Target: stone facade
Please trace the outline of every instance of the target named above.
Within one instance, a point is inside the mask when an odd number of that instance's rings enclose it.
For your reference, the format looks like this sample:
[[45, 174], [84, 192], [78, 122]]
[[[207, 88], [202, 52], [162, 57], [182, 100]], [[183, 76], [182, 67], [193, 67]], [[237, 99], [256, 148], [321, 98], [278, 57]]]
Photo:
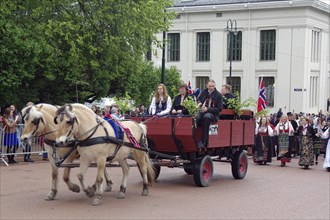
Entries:
[[[318, 0], [294, 0], [290, 1], [274, 0], [192, 0], [188, 1], [176, 1], [175, 6], [167, 10], [174, 10], [178, 14], [166, 36], [176, 33], [179, 38], [179, 46], [166, 46], [166, 67], [175, 66], [180, 70], [183, 82], [190, 81], [193, 88], [202, 87], [207, 77], [214, 79], [219, 87], [229, 79], [229, 69], [230, 63], [227, 52], [229, 41], [227, 26], [229, 19], [236, 21], [237, 31], [241, 31], [240, 40], [235, 35], [236, 45], [235, 60], [232, 61], [232, 73], [233, 87], [239, 90], [243, 100], [249, 97], [258, 98], [259, 79], [263, 76], [266, 81], [268, 100], [271, 106], [272, 112], [276, 112], [280, 107], [285, 112], [289, 111], [300, 112], [317, 112], [321, 110], [326, 110], [327, 100], [330, 96], [330, 61], [329, 57], [330, 45], [329, 25], [330, 21], [330, 6]], [[156, 49], [158, 56], [153, 55], [152, 59], [156, 66], [161, 65], [161, 49]], [[162, 41], [162, 33], [158, 33], [157, 38]], [[206, 50], [202, 43], [208, 42]], [[173, 47], [177, 47], [178, 51], [174, 52]], [[207, 56], [205, 61], [203, 54]]]

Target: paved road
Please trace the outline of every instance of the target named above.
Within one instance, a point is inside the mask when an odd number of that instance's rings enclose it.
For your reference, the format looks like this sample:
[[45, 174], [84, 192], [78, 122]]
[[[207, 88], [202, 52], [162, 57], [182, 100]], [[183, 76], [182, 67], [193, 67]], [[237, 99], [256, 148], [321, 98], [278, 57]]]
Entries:
[[[226, 163], [215, 163], [215, 171], [211, 186], [203, 188], [196, 187], [191, 176], [185, 174], [182, 169], [163, 167], [157, 183], [150, 189], [150, 194], [147, 198], [141, 196], [142, 187], [141, 178], [137, 168], [131, 168], [125, 200], [116, 200], [116, 194], [119, 189], [121, 174], [121, 168], [110, 168], [115, 183], [113, 192], [105, 193], [102, 206], [96, 207], [90, 206], [91, 200], [82, 193], [77, 194], [69, 191], [64, 183], [60, 181], [58, 194], [55, 201], [45, 201], [44, 199], [50, 188], [50, 168], [47, 162], [41, 161], [31, 164], [21, 162], [10, 167], [0, 166], [0, 182], [1, 186], [0, 197], [0, 219], [148, 219], [330, 219], [330, 173], [322, 170], [323, 157], [320, 160], [320, 164], [308, 170], [301, 169], [297, 166], [298, 158], [293, 159], [287, 167], [282, 168], [277, 161], [265, 166], [253, 164], [249, 156], [249, 168], [246, 178], [242, 180], [236, 180], [232, 179], [230, 164]], [[95, 168], [90, 168], [87, 175], [90, 183], [94, 182]], [[78, 168], [72, 170], [72, 178], [74, 182], [79, 183], [76, 176]]]

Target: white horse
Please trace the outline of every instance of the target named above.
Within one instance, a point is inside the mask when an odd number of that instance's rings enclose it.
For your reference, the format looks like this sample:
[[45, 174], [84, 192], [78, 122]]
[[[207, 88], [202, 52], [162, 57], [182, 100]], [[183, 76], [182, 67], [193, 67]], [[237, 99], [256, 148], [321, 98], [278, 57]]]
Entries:
[[[54, 200], [56, 196], [58, 189], [58, 168], [55, 164], [55, 160], [52, 155], [55, 149], [56, 158], [59, 158], [66, 154], [69, 151], [70, 147], [57, 147], [53, 150], [54, 145], [57, 134], [58, 126], [54, 123], [54, 119], [56, 112], [58, 108], [52, 105], [44, 103], [32, 106], [25, 107], [22, 111], [23, 118], [24, 122], [24, 128], [21, 135], [21, 140], [26, 142], [31, 140], [31, 138], [35, 137], [44, 136], [44, 143], [45, 149], [48, 153], [49, 157], [48, 158], [51, 165], [52, 171], [52, 186], [50, 191], [47, 195], [46, 200]], [[64, 168], [63, 179], [66, 184], [71, 191], [78, 193], [80, 192], [80, 187], [70, 181], [70, 168]], [[75, 150], [63, 161], [66, 163], [72, 163], [77, 156], [77, 150]], [[112, 183], [109, 176], [107, 174], [107, 186], [106, 191], [111, 191], [111, 187]]]
[[[134, 121], [120, 121], [124, 126], [129, 129], [135, 140], [141, 144], [140, 148], [132, 145], [128, 136], [124, 133], [123, 141], [115, 138], [115, 131], [109, 123], [97, 115], [90, 109], [84, 105], [80, 104], [67, 104], [58, 110], [54, 121], [58, 122], [59, 128], [56, 140], [56, 144], [60, 146], [68, 144], [70, 139], [74, 138], [80, 155], [80, 171], [78, 175], [82, 188], [89, 197], [95, 196], [91, 205], [100, 205], [102, 201], [102, 196], [103, 192], [102, 188], [103, 176], [107, 158], [111, 157], [111, 162], [118, 162], [122, 169], [123, 175], [119, 193], [117, 198], [124, 198], [126, 190], [129, 167], [126, 160], [129, 156], [133, 156], [141, 173], [143, 180], [143, 186], [142, 195], [145, 196], [149, 194], [148, 185], [154, 181], [154, 171], [147, 152], [146, 131], [146, 126], [142, 124], [138, 124]], [[97, 175], [95, 183], [92, 187], [87, 187], [84, 176], [92, 161], [97, 163]]]

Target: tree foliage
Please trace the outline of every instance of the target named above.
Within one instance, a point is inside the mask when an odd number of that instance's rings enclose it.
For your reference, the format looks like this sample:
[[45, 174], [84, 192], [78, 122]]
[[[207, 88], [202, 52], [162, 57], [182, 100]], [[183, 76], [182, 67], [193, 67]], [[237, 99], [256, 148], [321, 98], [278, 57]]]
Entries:
[[[134, 74], [131, 74], [128, 80], [127, 87], [127, 91], [130, 95], [135, 101], [138, 106], [142, 104], [147, 106], [150, 104], [153, 93], [155, 92], [161, 80], [161, 68], [155, 68], [151, 62], [145, 62], [140, 69], [136, 70]], [[178, 92], [178, 88], [181, 82], [180, 77], [179, 71], [174, 67], [170, 67], [169, 69], [165, 69], [165, 80], [164, 84], [165, 84], [169, 94], [172, 99]]]
[[[2, 0], [0, 8], [0, 60], [1, 64], [0, 85], [0, 105], [12, 103], [23, 105], [28, 101], [58, 104], [77, 101], [76, 93], [78, 89], [80, 103], [91, 97], [98, 98], [113, 93], [124, 95], [135, 75], [143, 74], [140, 70], [148, 69], [152, 73], [158, 73], [151, 66], [144, 61], [144, 55], [150, 48], [150, 42], [159, 45], [154, 34], [168, 29], [174, 14], [170, 12], [165, 12], [164, 9], [172, 4], [172, 0], [150, 0], [146, 1], [128, 0], [101, 0], [97, 1], [69, 0]], [[134, 89], [130, 88], [129, 95]], [[140, 101], [145, 100], [141, 95]]]

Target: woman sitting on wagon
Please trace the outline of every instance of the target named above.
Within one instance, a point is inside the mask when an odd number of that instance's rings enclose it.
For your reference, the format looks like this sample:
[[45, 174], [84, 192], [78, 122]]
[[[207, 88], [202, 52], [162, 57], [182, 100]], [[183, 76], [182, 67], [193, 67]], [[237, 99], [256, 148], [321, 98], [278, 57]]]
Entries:
[[149, 111], [151, 115], [163, 116], [169, 114], [171, 110], [172, 105], [171, 98], [168, 94], [166, 87], [164, 84], [159, 84], [155, 92], [155, 94], [153, 98], [152, 99], [151, 104], [149, 108]]
[[171, 110], [171, 114], [175, 115], [178, 114], [188, 115], [189, 113], [187, 109], [183, 106], [182, 105], [183, 101], [188, 97], [189, 97], [188, 91], [188, 87], [186, 83], [185, 85], [184, 83], [180, 85], [179, 90], [180, 95], [175, 96]]
[[271, 127], [269, 122], [266, 117], [262, 117], [260, 120], [259, 124], [257, 124], [255, 132], [256, 136], [256, 143], [253, 150], [253, 161], [256, 163], [262, 164], [266, 164], [267, 162], [271, 162], [272, 160], [271, 136], [273, 136], [273, 128]]

